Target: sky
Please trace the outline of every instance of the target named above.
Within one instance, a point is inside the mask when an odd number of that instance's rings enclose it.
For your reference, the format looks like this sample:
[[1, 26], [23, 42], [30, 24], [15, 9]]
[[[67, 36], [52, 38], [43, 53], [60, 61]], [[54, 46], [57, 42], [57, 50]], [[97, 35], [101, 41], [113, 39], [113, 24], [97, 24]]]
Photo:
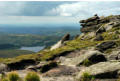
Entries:
[[98, 14], [100, 16], [117, 15], [120, 15], [120, 2], [118, 1], [99, 1], [95, 2], [83, 1], [49, 1], [31, 1], [33, 2], [28, 1], [24, 1], [4, 2], [0, 1], [0, 24], [5, 24], [22, 25], [37, 25], [41, 26], [48, 25], [57, 25], [61, 26], [68, 25], [79, 25], [79, 20], [85, 19], [89, 17], [91, 17], [95, 14]]

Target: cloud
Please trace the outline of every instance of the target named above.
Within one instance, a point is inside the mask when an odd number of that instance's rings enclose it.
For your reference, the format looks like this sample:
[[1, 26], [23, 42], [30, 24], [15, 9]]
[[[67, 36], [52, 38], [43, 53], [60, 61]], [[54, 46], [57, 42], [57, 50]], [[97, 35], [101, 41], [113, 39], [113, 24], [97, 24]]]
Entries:
[[105, 16], [113, 14], [116, 15], [116, 14], [120, 14], [120, 2], [114, 1], [109, 2], [107, 1], [91, 2], [87, 1], [68, 2], [67, 1], [65, 2], [61, 1], [61, 2], [43, 2], [45, 1], [39, 2], [29, 2], [25, 1], [21, 2], [17, 1], [15, 2], [0, 2], [0, 23], [15, 23], [13, 22], [22, 23], [33, 23], [48, 22], [52, 23], [61, 22], [65, 22], [69, 23], [74, 22], [78, 23], [79, 20], [90, 17], [97, 13], [100, 16], [104, 15]]
[[33, 2], [35, 1], [29, 2], [25, 1], [21, 2], [17, 1], [15, 2], [0, 2], [0, 16], [29, 16], [60, 16], [69, 17], [82, 18], [86, 18], [91, 16], [97, 13], [97, 14], [101, 16], [101, 15], [105, 15], [105, 16], [113, 14], [120, 14], [120, 2], [114, 1], [100, 1], [94, 2], [96, 1], [92, 2], [87, 1], [83, 2], [85, 1], [68, 2], [66, 1], [65, 3], [64, 1], [58, 2], [43, 2], [45, 1], [39, 2]]
[[24, 2], [0, 2], [0, 15], [17, 15], [21, 14], [22, 10], [23, 8], [24, 10], [25, 4]]
[[21, 1], [23, 2], [19, 1], [16, 1], [12, 2], [0, 2], [0, 15], [15, 16], [49, 16], [49, 14], [45, 14], [45, 12], [46, 12], [61, 4], [66, 3], [73, 3], [71, 2], [62, 2], [64, 1], [60, 2], [49, 2], [45, 1], [47, 2], [41, 1], [28, 1], [30, 2], [26, 1]]
[[67, 5], [67, 3], [59, 5], [55, 8], [52, 8], [54, 9], [48, 11], [47, 13], [51, 15], [62, 16], [70, 16], [77, 17], [86, 18], [91, 16], [97, 13], [97, 14], [101, 16], [101, 15], [105, 15], [105, 16], [113, 14], [120, 14], [120, 2], [115, 1], [111, 2], [100, 1], [98, 2], [84, 2], [80, 1], [82, 2], [70, 3], [68, 3]]

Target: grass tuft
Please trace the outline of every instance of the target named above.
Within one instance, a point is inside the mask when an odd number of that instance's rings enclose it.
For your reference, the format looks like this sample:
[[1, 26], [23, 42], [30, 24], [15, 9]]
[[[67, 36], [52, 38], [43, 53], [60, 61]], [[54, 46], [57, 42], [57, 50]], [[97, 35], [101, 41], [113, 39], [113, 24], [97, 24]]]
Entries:
[[37, 73], [33, 72], [30, 72], [26, 75], [25, 80], [26, 81], [40, 81], [39, 75]]
[[7, 77], [9, 81], [19, 81], [20, 79], [20, 78], [17, 72], [13, 71], [9, 73], [8, 73]]

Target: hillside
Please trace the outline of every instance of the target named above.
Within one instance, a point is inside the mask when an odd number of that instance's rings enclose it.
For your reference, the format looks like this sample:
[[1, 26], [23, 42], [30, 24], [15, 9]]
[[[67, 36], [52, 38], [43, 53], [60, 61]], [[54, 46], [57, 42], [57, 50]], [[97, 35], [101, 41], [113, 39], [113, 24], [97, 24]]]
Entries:
[[112, 15], [105, 17], [100, 17], [96, 15], [94, 15], [94, 16], [85, 20], [80, 20], [80, 23], [82, 27], [80, 30], [82, 32], [80, 35], [76, 35], [71, 41], [70, 34], [66, 34], [63, 38], [50, 48], [47, 48], [35, 54], [26, 55], [22, 55], [14, 58], [9, 58], [5, 59], [1, 58], [0, 60], [1, 64], [4, 64], [4, 67], [0, 65], [0, 71], [6, 73], [15, 70], [19, 73], [20, 77], [24, 77], [23, 75], [30, 71], [34, 71], [41, 75], [41, 81], [119, 81], [120, 73], [120, 46], [120, 15]]
[[9, 25], [0, 25], [0, 39], [1, 37], [0, 42], [0, 57], [3, 58], [3, 57], [6, 58], [16, 57], [16, 56], [28, 54], [34, 53], [31, 49], [30, 51], [25, 49], [19, 50], [23, 47], [34, 47], [39, 46], [44, 47], [42, 46], [48, 47], [52, 45], [58, 41], [64, 34], [68, 32], [70, 33], [72, 37], [71, 38], [73, 38], [73, 36], [79, 33], [80, 32], [78, 27], [72, 28], [73, 27], [69, 27], [69, 30], [66, 26], [61, 28], [59, 27], [55, 28], [57, 27], [44, 27], [46, 28], [42, 27], [24, 27], [24, 25], [21, 27], [17, 27], [16, 29], [16, 26], [12, 25], [13, 26]]

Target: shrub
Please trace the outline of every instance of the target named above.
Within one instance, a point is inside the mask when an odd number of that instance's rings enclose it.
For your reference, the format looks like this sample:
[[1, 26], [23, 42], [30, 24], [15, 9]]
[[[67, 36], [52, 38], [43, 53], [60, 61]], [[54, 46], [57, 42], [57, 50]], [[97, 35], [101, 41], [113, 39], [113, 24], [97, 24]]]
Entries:
[[8, 73], [7, 77], [9, 81], [16, 81], [20, 80], [20, 78], [17, 72], [13, 71], [9, 73]]
[[40, 81], [39, 75], [37, 73], [33, 72], [30, 72], [26, 75], [25, 80], [26, 81]]
[[95, 77], [91, 75], [87, 72], [84, 72], [80, 80], [81, 81], [92, 81], [96, 78]]

